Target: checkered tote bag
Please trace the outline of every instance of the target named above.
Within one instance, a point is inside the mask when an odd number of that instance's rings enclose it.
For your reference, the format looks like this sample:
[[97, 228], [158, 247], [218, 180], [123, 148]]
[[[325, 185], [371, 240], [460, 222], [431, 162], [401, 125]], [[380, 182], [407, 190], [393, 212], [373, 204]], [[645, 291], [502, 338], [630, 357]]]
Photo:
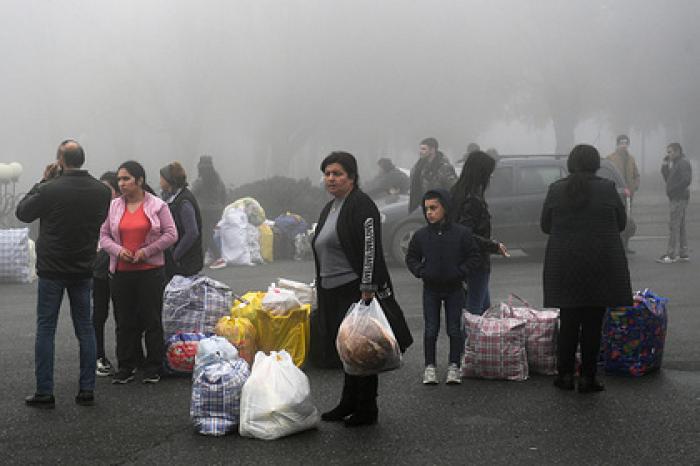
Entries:
[[521, 381], [528, 379], [528, 368], [526, 348], [526, 321], [522, 319], [506, 318], [492, 318], [473, 315], [468, 312], [464, 312], [465, 336], [465, 351], [463, 356], [462, 373], [464, 377]]
[[0, 282], [9, 283], [31, 283], [34, 278], [34, 266], [31, 261], [29, 232], [29, 228], [20, 228], [18, 229], [6, 229], [0, 230]]
[[250, 375], [248, 364], [243, 360], [237, 357], [232, 360], [217, 358], [197, 368], [193, 376], [192, 392], [190, 410], [190, 415], [195, 428], [201, 435], [221, 436], [236, 431], [240, 418], [240, 402], [242, 387]]

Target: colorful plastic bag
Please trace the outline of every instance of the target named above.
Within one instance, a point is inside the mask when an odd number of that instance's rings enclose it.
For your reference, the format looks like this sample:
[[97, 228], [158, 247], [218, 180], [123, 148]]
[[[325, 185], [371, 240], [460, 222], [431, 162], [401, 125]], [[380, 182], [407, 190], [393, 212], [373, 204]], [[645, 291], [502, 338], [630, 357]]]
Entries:
[[222, 358], [226, 360], [234, 360], [239, 357], [237, 349], [224, 337], [214, 335], [200, 341], [195, 359], [194, 373], [198, 370], [198, 368], [207, 364], [211, 361]]
[[262, 223], [258, 228], [260, 232], [260, 248], [262, 257], [266, 262], [271, 263], [274, 259], [273, 250], [274, 238], [272, 228], [266, 223]]
[[248, 319], [254, 326], [256, 323], [258, 314], [262, 309], [262, 300], [265, 294], [264, 292], [247, 292], [241, 297], [237, 297], [236, 301], [235, 301], [231, 310], [231, 317], [244, 318]]
[[206, 362], [198, 365], [193, 376], [192, 391], [190, 409], [190, 417], [197, 432], [203, 435], [221, 436], [235, 431], [240, 419], [240, 403], [243, 386], [250, 376], [250, 371], [247, 363], [239, 357], [227, 358], [220, 355], [210, 356]]
[[493, 318], [474, 315], [466, 311], [464, 315], [465, 333], [465, 351], [463, 356], [462, 373], [464, 377], [476, 377], [488, 379], [496, 379], [520, 381], [526, 380], [529, 376], [526, 348], [526, 320], [511, 318]]
[[258, 350], [267, 352], [284, 350], [291, 355], [295, 365], [299, 368], [304, 362], [309, 352], [310, 334], [310, 327], [309, 318], [311, 309], [310, 305], [304, 305], [299, 308], [289, 311], [283, 315], [276, 315], [261, 309], [258, 313], [255, 323], [257, 334]]
[[[557, 373], [557, 340], [559, 317], [559, 309], [546, 309], [540, 310], [533, 307], [523, 299], [512, 293], [507, 303], [501, 303], [499, 307], [487, 310], [483, 317], [510, 318], [522, 319], [526, 321], [526, 348], [529, 372], [546, 375], [553, 375]], [[514, 299], [520, 301], [519, 305], [513, 304]]]
[[602, 343], [602, 357], [606, 373], [618, 375], [639, 376], [655, 371], [661, 367], [667, 327], [667, 313], [668, 299], [658, 295], [647, 289], [642, 292], [637, 292], [634, 297], [634, 305], [630, 307], [611, 308], [607, 310], [603, 326]]
[[251, 366], [256, 352], [256, 331], [254, 326], [248, 319], [240, 317], [225, 316], [220, 319], [215, 328], [215, 333], [220, 336], [225, 337], [230, 343], [236, 347], [240, 356]]
[[368, 305], [361, 301], [351, 306], [340, 326], [336, 340], [336, 347], [346, 373], [359, 376], [375, 374], [399, 368], [401, 364], [401, 351], [391, 328], [379, 303], [375, 298]]
[[178, 373], [192, 373], [199, 344], [202, 339], [207, 338], [207, 335], [200, 333], [177, 333], [169, 338], [166, 345], [166, 362], [168, 370]]
[[252, 374], [243, 387], [240, 405], [240, 421], [239, 432], [241, 436], [270, 440], [289, 435], [316, 427], [320, 420], [318, 409], [312, 404], [310, 385], [307, 376], [293, 364], [291, 356], [285, 351], [277, 352], [273, 351], [269, 356], [262, 352], [257, 352], [252, 370]]

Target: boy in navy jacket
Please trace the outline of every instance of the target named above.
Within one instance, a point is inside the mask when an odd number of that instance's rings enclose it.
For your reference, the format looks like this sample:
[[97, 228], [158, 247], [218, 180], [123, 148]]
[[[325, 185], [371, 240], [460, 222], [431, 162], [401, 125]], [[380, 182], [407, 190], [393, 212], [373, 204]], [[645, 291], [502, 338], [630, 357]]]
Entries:
[[451, 220], [450, 215], [450, 202], [449, 193], [442, 189], [428, 190], [423, 198], [422, 206], [428, 225], [417, 231], [411, 239], [406, 257], [406, 264], [413, 275], [423, 280], [424, 340], [425, 369], [423, 379], [423, 384], [437, 384], [436, 365], [436, 346], [440, 323], [440, 313], [444, 302], [447, 332], [450, 342], [449, 360], [446, 383], [451, 384], [461, 384], [461, 377], [459, 365], [463, 344], [463, 334], [461, 326], [462, 313], [465, 303], [465, 297], [462, 284], [472, 268], [478, 267], [481, 260], [479, 250], [468, 228]]

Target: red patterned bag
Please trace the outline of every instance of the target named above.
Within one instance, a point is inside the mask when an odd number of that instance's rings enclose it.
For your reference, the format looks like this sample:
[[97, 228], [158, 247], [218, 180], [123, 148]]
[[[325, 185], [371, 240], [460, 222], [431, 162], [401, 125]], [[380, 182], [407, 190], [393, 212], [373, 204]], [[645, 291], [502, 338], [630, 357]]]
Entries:
[[496, 379], [522, 381], [528, 379], [528, 366], [525, 346], [526, 342], [526, 321], [522, 319], [481, 317], [465, 311], [464, 320], [466, 337], [462, 368], [463, 377], [476, 377], [488, 379]]

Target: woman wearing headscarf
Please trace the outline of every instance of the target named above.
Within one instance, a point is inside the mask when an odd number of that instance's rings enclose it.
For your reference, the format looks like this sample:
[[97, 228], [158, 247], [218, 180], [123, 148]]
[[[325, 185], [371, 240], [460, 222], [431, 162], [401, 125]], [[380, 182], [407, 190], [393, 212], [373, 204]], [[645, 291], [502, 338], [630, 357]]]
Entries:
[[543, 206], [540, 229], [549, 236], [546, 249], [543, 274], [544, 306], [560, 308], [560, 333], [558, 343], [558, 375], [553, 384], [560, 389], [571, 390], [575, 388], [574, 374], [576, 350], [580, 343], [582, 363], [578, 391], [582, 393], [601, 391], [605, 388], [596, 378], [597, 359], [600, 345], [602, 320], [607, 307], [633, 305], [628, 265], [620, 233], [626, 226], [625, 208], [612, 182], [594, 175], [601, 165], [598, 151], [591, 145], [577, 145], [571, 152], [567, 161], [569, 176], [551, 184]]
[[203, 267], [202, 236], [202, 219], [197, 201], [188, 188], [186, 173], [181, 164], [175, 161], [160, 169], [160, 184], [162, 192], [161, 197], [168, 204], [177, 229], [178, 239], [174, 246], [166, 251], [166, 281], [168, 281], [175, 275], [190, 276], [199, 273]]
[[[342, 367], [336, 348], [336, 339], [341, 322], [352, 304], [377, 297], [403, 352], [413, 341], [402, 312], [394, 297], [391, 282], [382, 251], [380, 215], [375, 203], [360, 189], [357, 164], [354, 156], [346, 152], [333, 152], [325, 158], [321, 164], [326, 189], [334, 198], [322, 209], [312, 244], [316, 269], [316, 280], [318, 291], [318, 307], [312, 320], [311, 356], [314, 363], [322, 367], [337, 368]], [[338, 406], [322, 415], [324, 421], [344, 421], [347, 427], [375, 424], [378, 416], [377, 401], [378, 375], [355, 376], [345, 373], [342, 395]]]
[[164, 348], [161, 315], [164, 286], [164, 252], [178, 240], [176, 227], [167, 204], [152, 193], [146, 182], [146, 174], [140, 163], [128, 160], [119, 167], [117, 174], [121, 196], [112, 201], [108, 216], [101, 228], [100, 247], [110, 254], [109, 270], [112, 274], [111, 287], [118, 327], [117, 344], [118, 371], [112, 383], [123, 384], [133, 381], [142, 347], [142, 336], [144, 336], [147, 355], [144, 364], [143, 383], [155, 383], [159, 382]]

